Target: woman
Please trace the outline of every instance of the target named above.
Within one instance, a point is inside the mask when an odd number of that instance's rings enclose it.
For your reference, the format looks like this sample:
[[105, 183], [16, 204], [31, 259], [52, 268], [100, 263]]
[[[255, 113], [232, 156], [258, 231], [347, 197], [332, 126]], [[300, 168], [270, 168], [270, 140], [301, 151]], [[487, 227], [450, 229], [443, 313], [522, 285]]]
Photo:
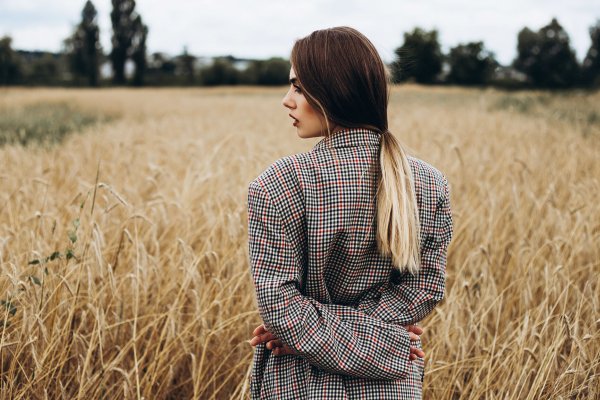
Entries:
[[279, 159], [250, 183], [248, 194], [249, 248], [252, 273], [260, 316], [265, 323], [255, 329], [251, 344], [255, 346], [251, 383], [251, 398], [311, 399], [320, 398], [360, 399], [421, 398], [424, 363], [420, 340], [421, 328], [415, 325], [427, 315], [444, 296], [446, 255], [452, 235], [452, 223], [448, 182], [440, 171], [423, 161], [405, 154], [400, 144], [388, 130], [387, 107], [389, 94], [387, 70], [372, 43], [358, 31], [346, 26], [316, 31], [296, 42], [291, 53], [290, 88], [283, 100], [299, 136], [305, 138], [326, 136], [309, 151]]

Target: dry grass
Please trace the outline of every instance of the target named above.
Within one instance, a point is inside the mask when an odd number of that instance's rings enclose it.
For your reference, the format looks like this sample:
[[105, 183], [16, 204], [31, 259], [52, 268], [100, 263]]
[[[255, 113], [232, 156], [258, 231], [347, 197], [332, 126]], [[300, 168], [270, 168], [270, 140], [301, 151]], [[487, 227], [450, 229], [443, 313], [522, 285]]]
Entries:
[[[245, 341], [259, 321], [248, 266], [246, 198], [248, 183], [278, 157], [310, 149], [316, 140], [298, 140], [280, 103], [284, 90], [241, 88], [178, 90], [0, 90], [0, 108], [20, 108], [39, 102], [71, 102], [83, 110], [123, 115], [119, 120], [91, 127], [51, 149], [6, 146], [0, 149], [0, 324], [0, 397], [4, 399], [243, 398], [253, 350]], [[447, 298], [424, 323], [426, 362], [425, 397], [433, 399], [522, 399], [555, 398], [591, 399], [600, 397], [600, 149], [599, 94], [500, 93], [495, 91], [405, 86], [394, 91], [391, 107], [391, 129], [418, 156], [445, 171], [451, 183], [455, 232], [448, 259]]]

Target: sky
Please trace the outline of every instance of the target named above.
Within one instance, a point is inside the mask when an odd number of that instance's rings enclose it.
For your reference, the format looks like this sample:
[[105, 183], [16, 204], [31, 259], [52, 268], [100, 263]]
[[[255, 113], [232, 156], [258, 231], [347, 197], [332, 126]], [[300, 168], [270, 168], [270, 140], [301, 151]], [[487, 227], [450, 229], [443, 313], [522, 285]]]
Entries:
[[[536, 31], [556, 17], [568, 33], [577, 57], [581, 62], [590, 46], [589, 28], [600, 18], [600, 0], [594, 0], [468, 0], [445, 1], [441, 0], [297, 0], [137, 0], [136, 8], [149, 28], [147, 47], [149, 53], [162, 52], [172, 56], [182, 53], [184, 45], [192, 55], [210, 57], [222, 55], [232, 55], [239, 58], [251, 58], [288, 57], [294, 41], [317, 29], [345, 25], [358, 29], [372, 41], [386, 62], [393, 62], [395, 49], [403, 43], [403, 33], [411, 31], [417, 26], [427, 30], [437, 29], [443, 52], [461, 43], [483, 41], [486, 49], [493, 52], [500, 63], [509, 65], [516, 56], [517, 34], [524, 26]], [[60, 51], [64, 39], [70, 35], [79, 21], [85, 0], [0, 0], [0, 36], [9, 35], [13, 38], [12, 47], [16, 49], [33, 50]], [[108, 53], [111, 47], [110, 0], [92, 0], [98, 12], [102, 48]]]

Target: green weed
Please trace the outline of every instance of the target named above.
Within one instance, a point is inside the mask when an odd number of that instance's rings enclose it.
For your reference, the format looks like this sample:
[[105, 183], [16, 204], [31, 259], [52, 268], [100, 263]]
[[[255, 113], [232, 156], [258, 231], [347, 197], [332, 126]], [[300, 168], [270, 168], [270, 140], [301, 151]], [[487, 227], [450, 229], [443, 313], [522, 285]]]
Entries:
[[74, 132], [81, 132], [84, 128], [93, 124], [107, 122], [115, 117], [81, 110], [68, 103], [60, 102], [58, 103], [41, 103], [31, 104], [21, 108], [0, 110], [0, 147], [9, 144], [20, 144], [25, 146], [34, 143], [47, 146], [61, 142], [67, 134]]

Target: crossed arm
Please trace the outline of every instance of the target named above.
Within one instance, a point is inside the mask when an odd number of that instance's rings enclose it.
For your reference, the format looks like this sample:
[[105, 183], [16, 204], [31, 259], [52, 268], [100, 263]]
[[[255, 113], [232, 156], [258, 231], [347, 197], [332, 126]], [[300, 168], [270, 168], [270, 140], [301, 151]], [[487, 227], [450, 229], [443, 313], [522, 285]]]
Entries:
[[398, 283], [391, 282], [382, 289], [380, 297], [360, 304], [358, 308], [333, 304], [323, 304], [300, 293], [301, 270], [293, 248], [286, 236], [281, 219], [268, 194], [259, 183], [252, 182], [248, 194], [249, 228], [249, 246], [252, 272], [260, 315], [264, 322], [264, 327], [300, 356], [319, 368], [330, 372], [364, 378], [392, 380], [404, 379], [410, 370], [410, 335], [403, 326], [415, 323], [427, 315], [444, 296], [445, 257], [452, 230], [448, 192], [438, 202], [435, 218], [436, 231], [423, 247], [421, 271], [416, 276], [403, 279]]

